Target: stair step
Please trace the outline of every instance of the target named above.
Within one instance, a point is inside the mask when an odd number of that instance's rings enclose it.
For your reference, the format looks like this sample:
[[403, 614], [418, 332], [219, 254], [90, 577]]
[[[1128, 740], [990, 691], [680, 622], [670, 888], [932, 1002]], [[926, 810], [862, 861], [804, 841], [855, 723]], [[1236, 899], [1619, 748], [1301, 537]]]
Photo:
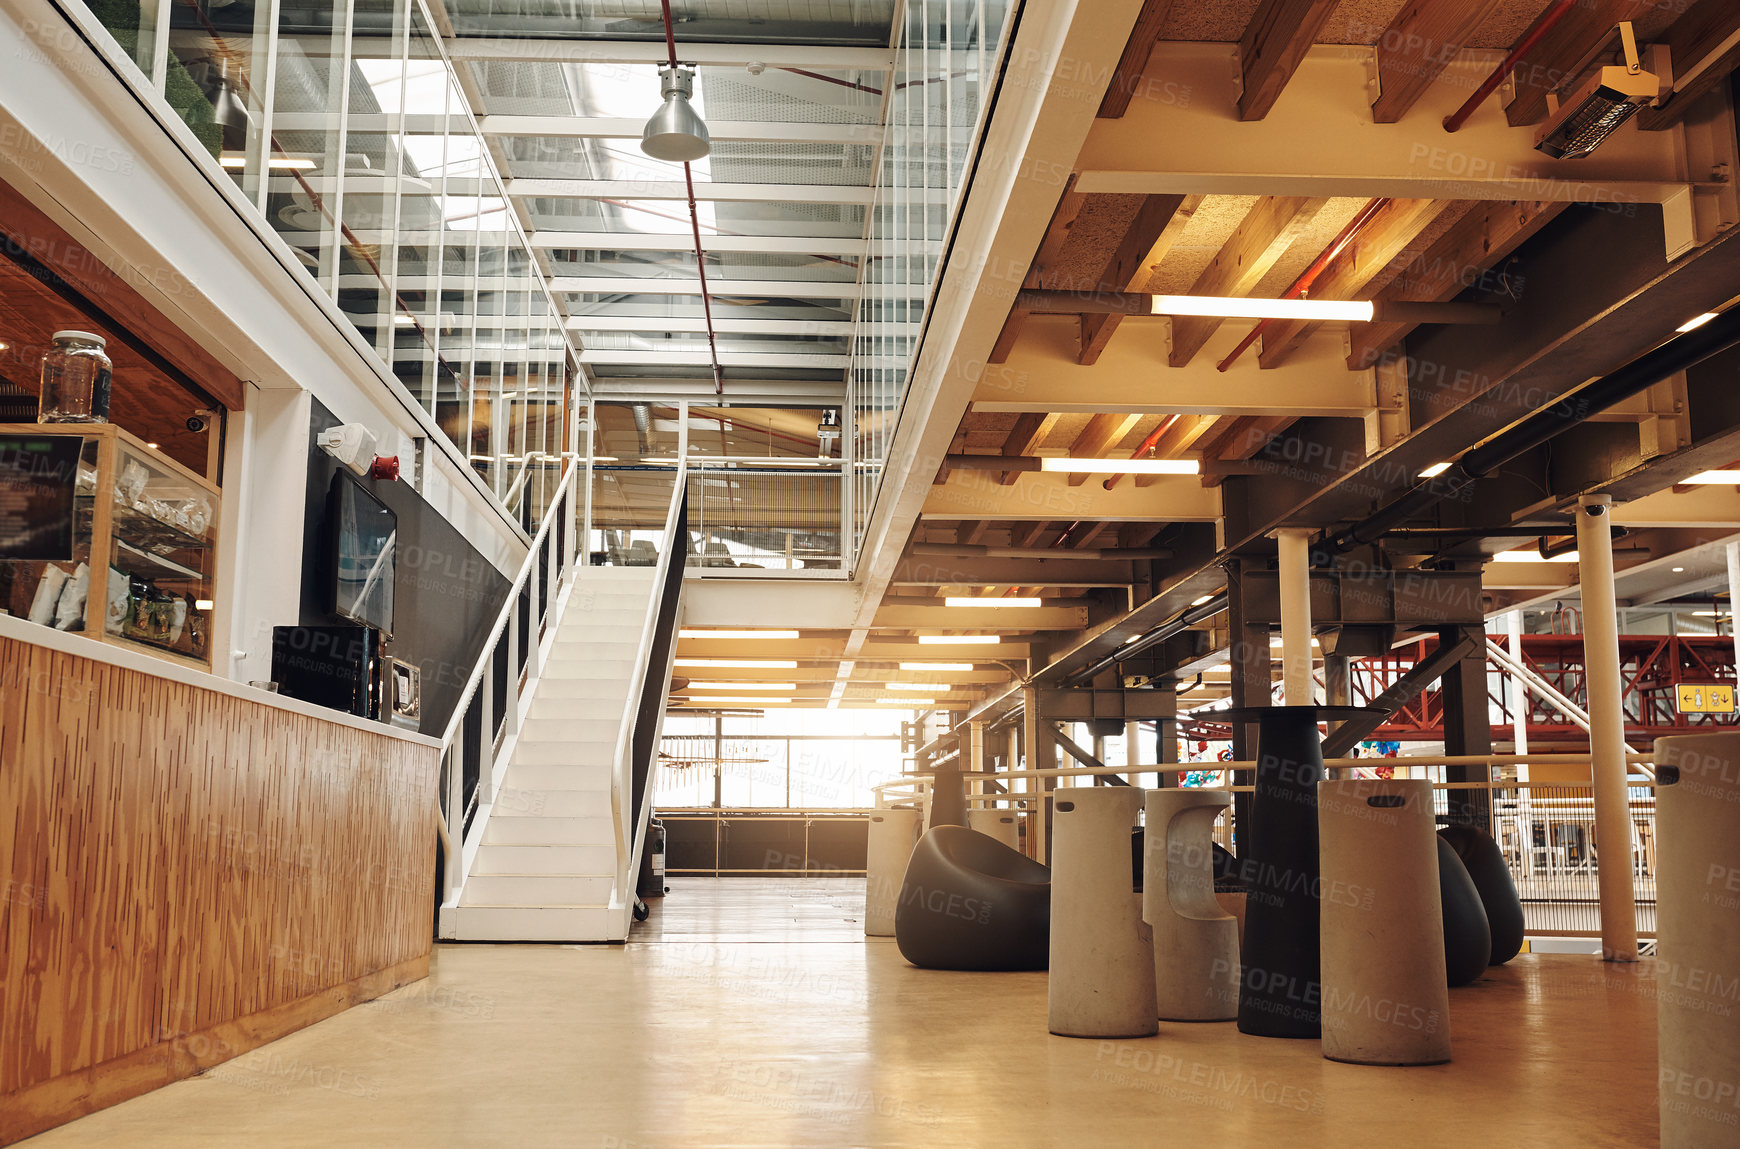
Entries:
[[477, 905], [504, 906], [578, 906], [607, 904], [614, 882], [614, 875], [474, 874], [465, 881], [461, 902], [462, 907]]
[[[628, 688], [626, 683], [616, 684], [600, 682], [591, 690], [571, 690], [562, 695], [549, 695], [540, 691], [535, 694], [526, 713], [526, 721], [547, 721], [567, 719], [623, 721], [628, 700]], [[568, 682], [588, 680], [563, 680], [565, 686]]]
[[485, 826], [483, 844], [524, 845], [588, 845], [609, 844], [614, 849], [615, 838], [611, 817], [548, 817], [547, 816], [491, 818]]
[[587, 660], [570, 658], [562, 659], [552, 657], [546, 661], [541, 674], [541, 683], [553, 680], [610, 681], [628, 681], [634, 673], [634, 662], [630, 659]]
[[620, 708], [629, 695], [631, 686], [627, 679], [628, 671], [622, 671], [616, 676], [582, 677], [578, 675], [551, 677], [547, 667], [534, 695], [533, 706], [546, 699], [557, 702], [588, 701], [610, 702]]
[[611, 810], [607, 771], [599, 770], [592, 773], [603, 782], [600, 786], [589, 788], [535, 790], [512, 788], [504, 785], [498, 792], [491, 808], [491, 819], [504, 818], [547, 817], [553, 818], [608, 817]]
[[592, 723], [608, 732], [609, 737], [555, 741], [523, 740], [514, 747], [511, 764], [569, 766], [600, 764], [609, 761], [614, 750], [616, 732], [621, 726], [616, 722]]
[[502, 782], [502, 788], [533, 792], [609, 790], [612, 764], [607, 760], [608, 750], [605, 755], [592, 761], [563, 765], [534, 764], [519, 762], [510, 763]]
[[550, 648], [546, 666], [560, 662], [582, 661], [587, 662], [611, 662], [632, 666], [639, 651], [639, 639], [616, 641], [596, 641], [592, 640], [573, 642], [565, 641], [559, 638]]
[[559, 942], [620, 941], [626, 938], [627, 930], [622, 911], [599, 906], [464, 906], [442, 910], [442, 936], [459, 940], [509, 942]]
[[473, 877], [480, 874], [593, 874], [613, 872], [615, 861], [615, 845], [529, 845], [523, 846], [494, 844], [479, 848], [474, 862]]

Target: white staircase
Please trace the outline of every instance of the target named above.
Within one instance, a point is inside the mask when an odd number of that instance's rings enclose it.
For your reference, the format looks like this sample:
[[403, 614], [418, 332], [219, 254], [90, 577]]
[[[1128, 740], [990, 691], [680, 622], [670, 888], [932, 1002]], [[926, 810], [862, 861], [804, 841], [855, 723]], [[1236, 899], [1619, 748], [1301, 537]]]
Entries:
[[480, 804], [466, 839], [464, 877], [455, 900], [441, 908], [439, 933], [447, 939], [510, 942], [621, 941], [628, 934], [638, 860], [630, 846], [638, 830], [623, 769], [647, 665], [642, 649], [657, 605], [661, 570], [649, 567], [580, 567], [540, 651], [542, 670], [509, 730], [494, 788], [480, 787]]

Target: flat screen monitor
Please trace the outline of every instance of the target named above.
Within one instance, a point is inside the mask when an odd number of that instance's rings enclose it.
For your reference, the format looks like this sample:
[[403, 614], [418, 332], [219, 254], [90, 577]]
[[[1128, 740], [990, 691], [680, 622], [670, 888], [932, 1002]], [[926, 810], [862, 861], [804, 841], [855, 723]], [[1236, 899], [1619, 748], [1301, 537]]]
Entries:
[[351, 475], [343, 470], [335, 475], [330, 495], [329, 516], [332, 525], [333, 583], [333, 610], [336, 615], [378, 629], [390, 636], [393, 630], [396, 515]]

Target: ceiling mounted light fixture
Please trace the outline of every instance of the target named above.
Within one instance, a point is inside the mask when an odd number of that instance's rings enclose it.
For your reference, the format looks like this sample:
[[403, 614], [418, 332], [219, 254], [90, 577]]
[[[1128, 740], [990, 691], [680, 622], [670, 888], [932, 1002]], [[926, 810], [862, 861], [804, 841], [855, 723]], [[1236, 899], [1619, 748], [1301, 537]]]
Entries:
[[1369, 301], [1348, 301], [1299, 299], [1268, 299], [1232, 297], [1157, 295], [1152, 299], [1152, 315], [1291, 320], [1300, 321], [1334, 321], [1371, 322], [1375, 314], [1375, 305]]
[[1719, 313], [1713, 312], [1707, 312], [1692, 319], [1676, 328], [1676, 332], [1682, 334], [1688, 333], [1718, 318]]
[[971, 663], [936, 662], [899, 662], [899, 670], [906, 671], [966, 672], [971, 672], [976, 669], [975, 664]]
[[1194, 460], [1144, 459], [1092, 459], [1053, 457], [1043, 457], [1039, 469], [1046, 472], [1080, 474], [1151, 474], [1194, 475], [1200, 473], [1200, 463]]
[[1002, 641], [1001, 635], [919, 635], [918, 639], [919, 645], [999, 645]]
[[[1597, 49], [1598, 53], [1618, 33], [1624, 64], [1600, 67], [1582, 86], [1561, 101], [1555, 91], [1547, 94], [1550, 115], [1537, 133], [1535, 149], [1555, 159], [1574, 159], [1588, 156], [1644, 106], [1659, 104], [1664, 89], [1659, 76], [1643, 68], [1631, 22], [1620, 22]], [[1579, 67], [1570, 73], [1574, 76], [1582, 71]]]
[[1679, 485], [1740, 485], [1740, 469], [1718, 469], [1701, 472], [1679, 481]]
[[665, 102], [651, 117], [644, 128], [641, 146], [643, 152], [653, 158], [669, 162], [689, 163], [708, 157], [711, 149], [710, 133], [705, 123], [691, 105], [695, 68], [670, 64], [660, 66], [661, 92]]
[[1036, 597], [998, 597], [950, 596], [945, 599], [945, 605], [952, 608], [1038, 608], [1044, 605], [1043, 599]]
[[1427, 467], [1419, 472], [1419, 477], [1429, 479], [1442, 474], [1449, 469], [1451, 463], [1445, 462], [1439, 462]]

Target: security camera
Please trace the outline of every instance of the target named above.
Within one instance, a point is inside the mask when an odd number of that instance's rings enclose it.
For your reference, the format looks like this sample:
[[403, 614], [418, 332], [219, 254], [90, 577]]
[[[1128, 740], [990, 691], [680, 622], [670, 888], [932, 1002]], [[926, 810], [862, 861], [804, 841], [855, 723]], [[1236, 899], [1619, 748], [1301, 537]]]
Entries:
[[194, 433], [201, 433], [207, 430], [215, 413], [204, 408], [196, 411], [185, 420], [185, 426], [188, 431]]
[[765, 70], [766, 66], [762, 61], [756, 60], [752, 60], [746, 64], [746, 69], [751, 76], [760, 76]]

